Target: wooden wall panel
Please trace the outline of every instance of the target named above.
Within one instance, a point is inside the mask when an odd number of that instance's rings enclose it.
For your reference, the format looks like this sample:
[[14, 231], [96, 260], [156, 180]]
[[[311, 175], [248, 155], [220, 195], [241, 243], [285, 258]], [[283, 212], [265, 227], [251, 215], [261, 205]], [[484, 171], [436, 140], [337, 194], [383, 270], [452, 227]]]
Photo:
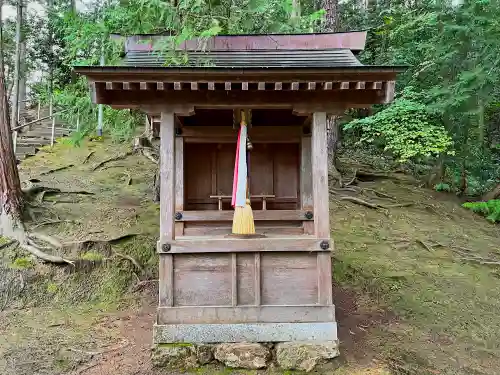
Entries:
[[287, 253], [261, 253], [261, 271], [262, 293], [261, 299], [263, 305], [292, 305], [315, 304], [318, 302], [317, 255], [292, 252]]
[[231, 144], [217, 144], [216, 161], [217, 166], [216, 173], [216, 195], [232, 195], [233, 177], [235, 158], [235, 145]]
[[253, 195], [270, 195], [274, 194], [273, 175], [273, 151], [272, 153], [273, 146], [269, 144], [253, 144], [254, 148], [251, 153], [250, 158], [250, 190]]
[[185, 184], [187, 188], [186, 194], [188, 199], [199, 199], [208, 198], [212, 193], [212, 173], [211, 169], [210, 156], [214, 146], [210, 144], [185, 144], [185, 157], [186, 165]]
[[231, 306], [231, 254], [201, 254], [197, 255], [174, 255], [174, 306]]
[[283, 198], [297, 198], [299, 189], [298, 185], [299, 179], [299, 148], [298, 144], [281, 144], [275, 145], [274, 158], [274, 190], [276, 197]]
[[255, 287], [254, 283], [255, 277], [255, 257], [253, 253], [248, 253], [246, 254], [237, 254], [237, 300], [237, 305], [254, 305], [255, 301]]
[[[235, 150], [235, 144], [202, 143], [204, 144], [185, 143], [185, 183], [186, 189], [185, 210], [198, 210], [217, 209], [217, 200], [209, 198], [212, 195], [231, 195], [232, 191]], [[300, 145], [297, 143], [273, 144], [255, 144], [250, 157], [250, 190], [253, 195], [269, 194], [277, 197], [268, 201], [268, 210], [275, 210], [298, 209], [300, 205], [299, 193], [300, 189], [299, 173], [300, 167]], [[262, 200], [254, 199], [251, 206], [256, 210], [262, 209]], [[223, 210], [231, 210], [229, 200], [223, 200]]]

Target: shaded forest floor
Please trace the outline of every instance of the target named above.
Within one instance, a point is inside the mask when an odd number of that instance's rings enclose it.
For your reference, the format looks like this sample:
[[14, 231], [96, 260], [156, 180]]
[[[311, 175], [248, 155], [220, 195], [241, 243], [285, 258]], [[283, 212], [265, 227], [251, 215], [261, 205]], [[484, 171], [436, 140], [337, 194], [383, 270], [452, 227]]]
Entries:
[[[77, 270], [40, 264], [18, 249], [0, 252], [0, 307], [6, 306], [0, 314], [0, 373], [7, 375], [50, 374], [95, 375], [155, 375], [149, 361], [152, 328], [157, 300], [157, 260], [155, 246], [158, 230], [159, 206], [151, 202], [151, 186], [155, 165], [143, 156], [133, 155], [109, 163], [93, 171], [99, 162], [128, 150], [128, 145], [117, 145], [106, 142], [86, 142], [80, 147], [60, 144], [23, 162], [20, 168], [21, 180], [38, 179], [44, 185], [67, 191], [84, 190], [95, 195], [48, 195], [41, 200], [39, 209], [35, 210], [37, 230], [54, 236], [64, 242], [89, 240], [89, 247], [65, 247], [65, 256], [84, 260]], [[363, 191], [358, 197], [389, 207], [374, 209], [340, 199], [351, 191], [332, 193], [330, 206], [333, 238], [336, 246], [334, 254], [334, 292], [342, 355], [338, 362], [337, 375], [432, 374], [496, 374], [500, 365], [500, 267], [496, 264], [480, 264], [500, 258], [500, 229], [461, 207], [454, 196], [420, 188], [407, 179], [376, 179], [357, 184]], [[211, 368], [194, 371], [200, 374], [248, 374], [253, 372]], [[128, 257], [137, 259], [139, 266], [133, 264]], [[412, 204], [405, 207], [393, 207], [405, 203]], [[382, 194], [378, 198], [371, 188]], [[132, 234], [131, 238], [119, 239]]]

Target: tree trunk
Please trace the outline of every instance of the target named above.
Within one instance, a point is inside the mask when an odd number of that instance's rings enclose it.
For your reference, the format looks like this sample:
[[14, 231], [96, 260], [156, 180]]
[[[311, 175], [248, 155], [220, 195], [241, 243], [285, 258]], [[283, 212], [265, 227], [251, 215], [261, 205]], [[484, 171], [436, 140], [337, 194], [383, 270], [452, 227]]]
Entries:
[[[335, 176], [339, 175], [336, 167], [337, 163], [337, 153], [340, 145], [341, 133], [340, 123], [336, 115], [328, 114], [327, 119], [327, 138], [329, 170], [330, 174]], [[323, 31], [328, 32], [337, 32], [339, 24], [339, 16], [338, 12], [339, 4], [339, 0], [322, 0], [322, 7], [326, 13], [325, 21]]]
[[48, 34], [50, 50], [48, 67], [49, 73], [49, 96], [52, 100], [53, 87], [54, 75], [54, 69], [53, 56], [54, 52], [53, 39], [53, 35], [52, 18], [54, 15], [54, 0], [47, 0], [48, 25]]
[[17, 126], [18, 113], [19, 109], [19, 101], [21, 69], [21, 54], [22, 34], [23, 12], [23, 4], [24, 0], [18, 0], [17, 5], [16, 32], [16, 51], [15, 56], [14, 79], [14, 86], [12, 104], [11, 123], [13, 126]]
[[[2, 10], [3, 6], [3, 0], [0, 0], [0, 74], [1, 74], [3, 78], [5, 73], [4, 66], [4, 55], [3, 30], [3, 14]], [[5, 85], [4, 88], [5, 90]]]
[[325, 17], [324, 30], [322, 31], [329, 32], [338, 32], [339, 17], [338, 12], [339, 4], [339, 0], [322, 0], [322, 7], [326, 13]]
[[23, 197], [14, 151], [10, 127], [8, 105], [5, 87], [3, 71], [0, 71], [0, 236], [6, 236], [24, 242], [24, 229], [22, 225], [21, 217], [23, 209]]
[[301, 5], [300, 0], [292, 0], [292, 9], [290, 19], [291, 23], [294, 27], [299, 25], [300, 24], [301, 10]]
[[494, 189], [487, 193], [482, 196], [481, 200], [483, 201], [487, 201], [499, 198], [500, 196], [500, 184], [498, 184]]

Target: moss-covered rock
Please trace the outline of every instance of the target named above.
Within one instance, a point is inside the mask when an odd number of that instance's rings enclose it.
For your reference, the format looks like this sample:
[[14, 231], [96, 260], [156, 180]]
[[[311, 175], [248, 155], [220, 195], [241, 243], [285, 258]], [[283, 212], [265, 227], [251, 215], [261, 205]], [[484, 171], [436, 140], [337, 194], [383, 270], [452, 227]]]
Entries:
[[265, 368], [271, 356], [269, 349], [262, 345], [257, 343], [229, 343], [227, 344], [222, 344], [216, 345], [214, 354], [216, 359], [229, 367], [235, 368], [256, 369]]
[[195, 350], [196, 348], [191, 345], [179, 344], [169, 344], [167, 345], [164, 344], [153, 347], [151, 360], [154, 367], [178, 370], [181, 369], [187, 369], [197, 367], [198, 364]]
[[287, 342], [285, 343], [276, 344], [276, 357], [278, 365], [285, 370], [299, 370], [309, 372], [313, 370], [318, 365], [336, 357], [339, 355], [338, 342], [322, 342], [318, 343], [310, 342]]

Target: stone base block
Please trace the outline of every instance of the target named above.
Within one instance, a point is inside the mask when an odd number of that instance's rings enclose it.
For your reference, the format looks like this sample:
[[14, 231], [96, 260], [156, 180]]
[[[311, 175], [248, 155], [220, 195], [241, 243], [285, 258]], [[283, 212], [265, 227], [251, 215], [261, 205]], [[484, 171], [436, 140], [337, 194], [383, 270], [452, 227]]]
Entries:
[[158, 344], [167, 343], [223, 343], [260, 342], [282, 342], [305, 341], [337, 341], [337, 327], [336, 322], [312, 322], [310, 323], [252, 323], [230, 324], [180, 324], [154, 325], [154, 343]]
[[271, 366], [279, 367], [284, 370], [297, 370], [309, 372], [331, 360], [339, 355], [338, 341], [316, 342], [288, 342], [259, 344], [261, 343], [233, 343], [211, 344], [159, 344], [153, 348], [152, 359], [154, 367], [161, 367], [173, 370], [179, 370], [197, 367], [213, 362], [214, 358], [223, 365], [233, 368], [254, 369], [261, 369]]

